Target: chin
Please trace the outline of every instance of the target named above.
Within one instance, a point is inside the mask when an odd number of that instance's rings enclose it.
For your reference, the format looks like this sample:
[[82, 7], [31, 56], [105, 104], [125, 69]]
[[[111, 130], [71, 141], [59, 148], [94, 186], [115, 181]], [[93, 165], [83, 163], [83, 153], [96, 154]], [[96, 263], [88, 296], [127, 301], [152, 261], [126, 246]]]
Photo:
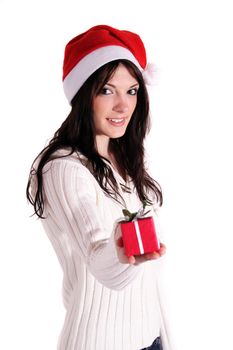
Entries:
[[110, 135], [110, 138], [114, 139], [115, 138], [119, 138], [123, 136], [124, 136], [125, 132], [125, 129], [124, 131], [116, 133], [112, 133], [112, 135]]

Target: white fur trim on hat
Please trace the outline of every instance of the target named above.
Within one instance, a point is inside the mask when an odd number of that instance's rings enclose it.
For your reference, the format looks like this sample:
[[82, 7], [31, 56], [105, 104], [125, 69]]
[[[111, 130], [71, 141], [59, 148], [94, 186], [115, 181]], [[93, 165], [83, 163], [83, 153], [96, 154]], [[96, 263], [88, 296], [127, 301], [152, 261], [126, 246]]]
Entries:
[[147, 85], [156, 85], [158, 81], [158, 70], [155, 64], [153, 63], [148, 63], [146, 67], [142, 73], [144, 80]]
[[97, 49], [86, 56], [81, 60], [78, 63], [70, 72], [66, 77], [63, 82], [64, 91], [67, 98], [70, 104], [72, 99], [80, 88], [88, 78], [92, 74], [99, 68], [105, 64], [111, 61], [119, 59], [125, 59], [129, 60], [135, 64], [141, 71], [142, 69], [139, 63], [131, 52], [127, 49], [123, 47], [114, 45], [110, 45]]

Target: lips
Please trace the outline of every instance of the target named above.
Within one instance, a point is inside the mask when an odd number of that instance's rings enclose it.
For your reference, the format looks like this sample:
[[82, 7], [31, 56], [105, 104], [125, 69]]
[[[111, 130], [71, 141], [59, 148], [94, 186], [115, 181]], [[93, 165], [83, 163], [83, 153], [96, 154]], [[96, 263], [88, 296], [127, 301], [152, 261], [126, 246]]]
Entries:
[[125, 123], [125, 118], [107, 118], [108, 122], [112, 125], [118, 127], [123, 126]]

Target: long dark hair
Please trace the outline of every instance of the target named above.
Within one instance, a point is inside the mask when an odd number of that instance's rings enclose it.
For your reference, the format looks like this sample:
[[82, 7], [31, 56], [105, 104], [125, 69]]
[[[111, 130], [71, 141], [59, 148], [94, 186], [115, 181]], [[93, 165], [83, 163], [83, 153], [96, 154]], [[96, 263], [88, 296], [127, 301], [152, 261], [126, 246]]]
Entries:
[[[52, 159], [62, 157], [54, 152], [64, 148], [69, 150], [66, 156], [70, 155], [75, 152], [78, 152], [85, 156], [88, 161], [88, 167], [105, 193], [118, 201], [121, 196], [119, 192], [117, 183], [110, 167], [98, 153], [95, 142], [92, 105], [93, 97], [98, 95], [115, 71], [120, 63], [126, 67], [139, 84], [136, 107], [124, 135], [119, 138], [110, 139], [109, 144], [109, 150], [114, 156], [123, 176], [130, 176], [136, 188], [140, 200], [152, 204], [151, 198], [149, 194], [155, 195], [158, 203], [162, 206], [162, 192], [159, 185], [146, 171], [144, 160], [144, 140], [146, 135], [150, 129], [149, 100], [147, 90], [141, 73], [135, 65], [127, 60], [115, 60], [104, 65], [91, 75], [83, 85], [71, 101], [71, 112], [54, 135], [47, 146], [41, 151], [32, 164], [26, 191], [27, 198], [34, 208], [34, 212], [38, 217], [43, 218], [44, 207], [43, 184], [43, 166]], [[36, 189], [32, 195], [31, 189], [36, 176]]]

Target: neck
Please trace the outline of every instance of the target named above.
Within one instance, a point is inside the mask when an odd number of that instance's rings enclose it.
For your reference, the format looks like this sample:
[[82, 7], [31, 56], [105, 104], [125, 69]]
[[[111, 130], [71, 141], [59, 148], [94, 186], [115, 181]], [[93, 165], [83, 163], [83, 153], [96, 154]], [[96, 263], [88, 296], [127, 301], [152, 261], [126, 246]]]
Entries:
[[110, 155], [109, 148], [109, 137], [108, 137], [101, 135], [97, 135], [96, 138], [96, 144], [98, 153], [102, 156], [108, 159], [109, 159]]
[[109, 137], [108, 137], [101, 135], [96, 135], [96, 144], [99, 155], [105, 158], [111, 162], [111, 164], [116, 171], [120, 174], [125, 181], [126, 181], [125, 174], [117, 163], [113, 154], [110, 153], [109, 148]]

